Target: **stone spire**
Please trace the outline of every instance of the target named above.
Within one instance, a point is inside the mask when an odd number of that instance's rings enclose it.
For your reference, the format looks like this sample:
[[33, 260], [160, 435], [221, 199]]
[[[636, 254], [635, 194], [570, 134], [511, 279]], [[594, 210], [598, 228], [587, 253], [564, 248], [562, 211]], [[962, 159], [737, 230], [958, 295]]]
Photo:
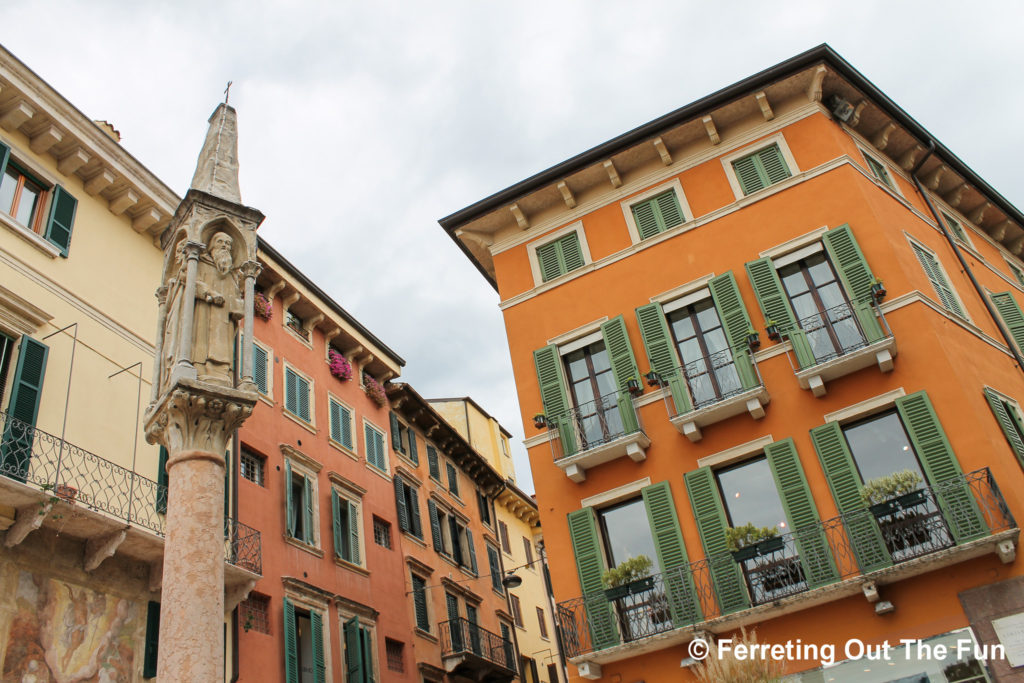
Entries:
[[237, 132], [237, 116], [234, 108], [225, 103], [220, 103], [208, 121], [210, 125], [201, 151], [190, 187], [241, 205], [238, 177]]

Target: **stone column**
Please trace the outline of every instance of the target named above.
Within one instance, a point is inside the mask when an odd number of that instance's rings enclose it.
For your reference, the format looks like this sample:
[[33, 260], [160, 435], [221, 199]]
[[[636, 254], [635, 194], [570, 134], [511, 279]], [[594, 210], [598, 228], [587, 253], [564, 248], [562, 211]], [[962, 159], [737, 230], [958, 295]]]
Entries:
[[245, 314], [243, 322], [243, 329], [242, 368], [240, 380], [243, 385], [252, 385], [254, 381], [252, 344], [254, 337], [254, 309], [255, 281], [263, 267], [256, 261], [247, 261], [240, 266], [240, 270], [244, 277], [244, 306]]
[[171, 381], [172, 385], [180, 377], [196, 378], [196, 371], [191, 361], [192, 351], [193, 325], [198, 262], [200, 255], [205, 248], [204, 244], [189, 240], [184, 247], [184, 251], [187, 261], [186, 281], [181, 302], [180, 336], [177, 362], [173, 367], [171, 374]]
[[160, 387], [164, 378], [159, 376], [160, 370], [162, 367], [163, 345], [163, 341], [165, 330], [168, 287], [163, 285], [156, 290], [156, 297], [158, 301], [158, 326], [155, 346], [154, 365], [154, 370], [155, 378], [152, 384], [150, 403], [155, 403], [159, 395]]

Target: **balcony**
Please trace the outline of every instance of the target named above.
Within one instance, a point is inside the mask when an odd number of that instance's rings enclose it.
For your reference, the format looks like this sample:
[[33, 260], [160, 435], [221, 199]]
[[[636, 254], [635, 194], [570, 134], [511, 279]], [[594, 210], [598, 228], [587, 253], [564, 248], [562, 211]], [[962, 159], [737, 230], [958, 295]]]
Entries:
[[824, 383], [876, 364], [883, 373], [893, 369], [893, 358], [897, 353], [895, 340], [879, 305], [873, 300], [845, 303], [800, 319], [797, 328], [782, 332], [792, 346], [791, 362], [800, 387], [811, 390], [815, 397], [825, 396], [826, 390]]
[[694, 443], [702, 438], [701, 428], [744, 413], [757, 420], [765, 416], [764, 406], [771, 400], [749, 347], [726, 348], [702, 357], [675, 369], [666, 377], [658, 377], [659, 382], [669, 389], [666, 401], [670, 422]]
[[[20, 543], [33, 531], [43, 526], [58, 530], [61, 535], [83, 541], [86, 546], [84, 566], [89, 572], [115, 553], [149, 564], [158, 574], [162, 565], [166, 516], [157, 512], [157, 501], [166, 501], [167, 488], [55, 436], [0, 412], [0, 504], [16, 510], [13, 520], [0, 514], [0, 522], [7, 525], [5, 545], [10, 548]], [[230, 518], [224, 518], [225, 582], [227, 587], [241, 587], [261, 575], [261, 533]]]
[[454, 676], [463, 676], [479, 683], [505, 683], [512, 680], [516, 675], [516, 654], [513, 642], [489, 631], [463, 618], [446, 620], [439, 624], [442, 650], [442, 662], [446, 671]]
[[881, 614], [893, 606], [879, 601], [880, 586], [993, 553], [1004, 563], [1013, 563], [1020, 530], [987, 467], [872, 508], [854, 511], [781, 536], [741, 561], [726, 551], [638, 582], [624, 595], [593, 594], [558, 603], [556, 612], [566, 656], [584, 678], [600, 678], [600, 665], [687, 643], [698, 632], [725, 633], [744, 626], [861, 593]]
[[650, 441], [643, 430], [629, 391], [618, 391], [580, 405], [562, 414], [544, 417], [548, 426], [559, 438], [551, 440], [554, 462], [573, 482], [580, 483], [586, 479], [586, 470], [621, 457], [626, 456], [636, 462], [644, 461]]

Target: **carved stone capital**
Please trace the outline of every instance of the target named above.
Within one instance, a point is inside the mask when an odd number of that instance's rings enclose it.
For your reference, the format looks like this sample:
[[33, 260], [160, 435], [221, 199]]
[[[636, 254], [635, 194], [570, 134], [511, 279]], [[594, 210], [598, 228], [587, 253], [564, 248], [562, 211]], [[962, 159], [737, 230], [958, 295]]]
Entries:
[[155, 295], [157, 299], [158, 305], [163, 306], [166, 302], [169, 289], [167, 285], [162, 285], [156, 290]]
[[262, 265], [257, 261], [246, 261], [239, 266], [239, 270], [244, 277], [254, 279], [259, 275], [262, 270]]
[[224, 453], [227, 442], [234, 430], [238, 428], [251, 413], [257, 398], [254, 392], [222, 387], [191, 379], [182, 378], [153, 405], [147, 411], [145, 427], [147, 442], [164, 445], [172, 456], [180, 451], [202, 451], [217, 454]]
[[206, 245], [200, 242], [189, 240], [182, 247], [184, 255], [187, 260], [198, 260], [200, 256], [206, 248]]

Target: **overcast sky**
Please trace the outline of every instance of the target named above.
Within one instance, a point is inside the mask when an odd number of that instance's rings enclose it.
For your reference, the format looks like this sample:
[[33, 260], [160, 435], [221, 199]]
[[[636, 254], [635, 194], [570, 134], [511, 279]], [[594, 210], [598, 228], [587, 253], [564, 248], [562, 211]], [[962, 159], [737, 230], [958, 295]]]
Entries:
[[109, 119], [122, 134], [125, 148], [181, 195], [190, 181], [208, 120], [228, 81], [239, 118], [242, 199], [267, 214], [260, 234], [408, 362], [403, 376], [425, 397], [472, 396], [515, 435], [520, 486], [533, 491], [497, 295], [436, 223], [437, 219], [647, 121], [826, 41], [1019, 208], [1024, 206], [1024, 179], [1018, 159], [1024, 148], [1021, 30], [1024, 11], [1017, 2], [660, 2], [545, 1], [319, 2], [128, 2], [11, 2], [0, 2], [0, 42], [92, 119]]

